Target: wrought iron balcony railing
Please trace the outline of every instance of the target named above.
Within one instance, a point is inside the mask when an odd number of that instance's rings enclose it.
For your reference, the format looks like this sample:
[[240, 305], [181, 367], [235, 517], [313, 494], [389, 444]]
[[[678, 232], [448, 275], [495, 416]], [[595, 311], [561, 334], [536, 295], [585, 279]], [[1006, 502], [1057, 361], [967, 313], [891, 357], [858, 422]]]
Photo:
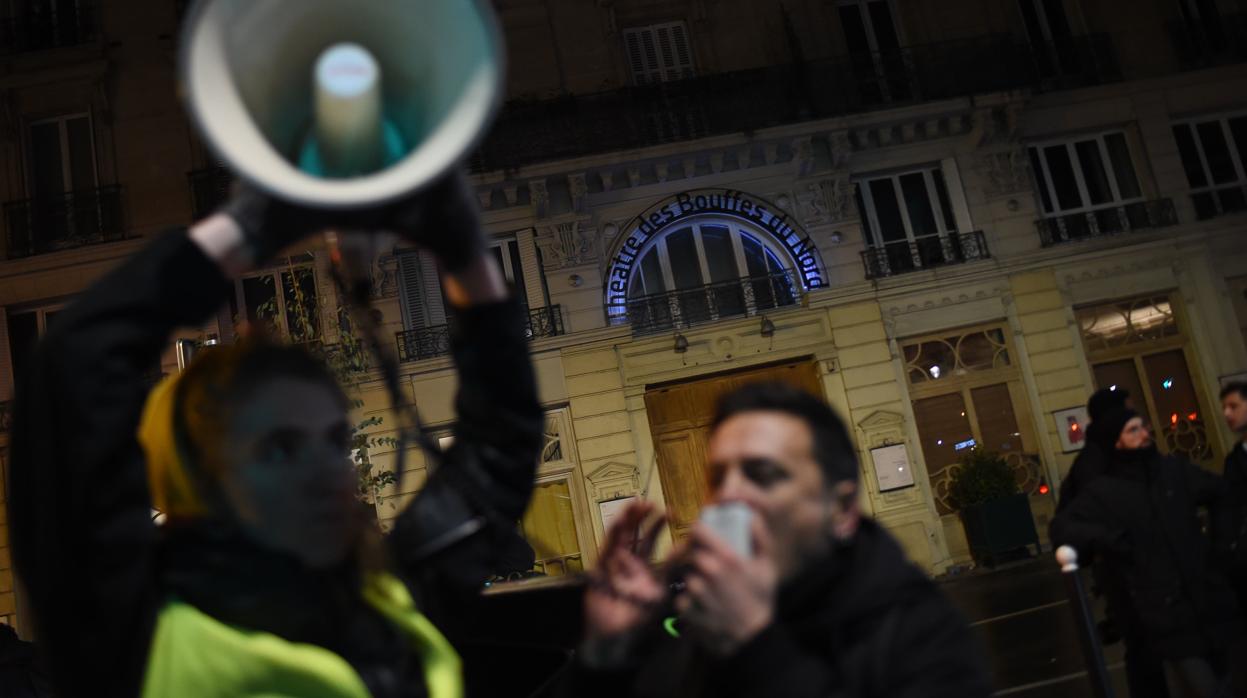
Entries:
[[1170, 21], [1167, 25], [1178, 63], [1182, 69], [1188, 70], [1232, 63], [1247, 62], [1247, 15], [1234, 14], [1220, 17], [1214, 21], [1201, 24], [1195, 24], [1180, 20]]
[[7, 257], [11, 259], [24, 257], [94, 244], [125, 239], [126, 234], [122, 224], [120, 186], [108, 186], [92, 189], [78, 190], [54, 196], [44, 196], [4, 204], [4, 214], [7, 230]]
[[630, 323], [634, 334], [639, 335], [668, 331], [730, 318], [756, 315], [767, 310], [800, 304], [804, 291], [793, 272], [781, 272], [770, 275], [751, 277], [630, 299], [626, 303], [625, 312], [617, 316], [617, 323]]
[[1192, 192], [1191, 197], [1195, 212], [1198, 220], [1205, 220], [1225, 215], [1247, 211], [1247, 186], [1236, 183], [1231, 185], [1204, 189], [1197, 192]]
[[206, 216], [214, 211], [228, 198], [233, 177], [227, 169], [218, 166], [188, 172], [188, 179], [190, 187], [192, 200], [192, 217], [197, 220]]
[[1130, 232], [1135, 230], [1155, 228], [1174, 225], [1178, 222], [1172, 199], [1165, 198], [1149, 201], [1142, 201], [1119, 206], [1096, 209], [1091, 211], [1056, 216], [1038, 220], [1036, 224], [1042, 243], [1045, 247], [1068, 242]]
[[1088, 85], [1119, 79], [1114, 52], [1107, 35], [1089, 35], [1033, 46], [1004, 34], [902, 48], [896, 51], [800, 62], [548, 100], [509, 103], [471, 161], [475, 171], [507, 170], [531, 163], [763, 129], [768, 127], [922, 101], [1028, 87], [1039, 90]]
[[[404, 363], [446, 355], [450, 353], [450, 324], [442, 324], [429, 327], [397, 332], [396, 337], [399, 361]], [[561, 306], [557, 304], [528, 310], [525, 333], [529, 339], [559, 336], [565, 334]]]
[[79, 45], [95, 41], [99, 31], [95, 6], [85, 2], [46, 2], [42, 3], [19, 3], [27, 6], [25, 13], [13, 18], [0, 20], [0, 56]]
[[891, 242], [881, 246], [871, 247], [861, 252], [867, 279], [876, 279], [919, 270], [990, 258], [983, 231], [974, 231], [966, 234], [938, 235], [926, 236], [910, 241]]

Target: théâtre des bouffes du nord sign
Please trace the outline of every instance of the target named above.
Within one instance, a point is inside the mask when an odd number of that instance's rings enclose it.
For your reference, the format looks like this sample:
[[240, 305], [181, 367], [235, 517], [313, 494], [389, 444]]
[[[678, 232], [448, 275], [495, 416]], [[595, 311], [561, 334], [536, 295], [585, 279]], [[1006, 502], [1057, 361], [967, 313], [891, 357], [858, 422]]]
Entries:
[[606, 281], [606, 301], [608, 310], [612, 315], [623, 311], [626, 303], [628, 284], [641, 253], [652, 239], [671, 227], [701, 216], [728, 217], [745, 221], [753, 228], [768, 234], [788, 252], [795, 264], [795, 270], [805, 289], [822, 288], [826, 283], [824, 270], [818, 250], [808, 236], [789, 220], [789, 214], [770, 202], [737, 190], [725, 189], [701, 189], [677, 193], [649, 209], [633, 220], [625, 231], [618, 251], [608, 266]]

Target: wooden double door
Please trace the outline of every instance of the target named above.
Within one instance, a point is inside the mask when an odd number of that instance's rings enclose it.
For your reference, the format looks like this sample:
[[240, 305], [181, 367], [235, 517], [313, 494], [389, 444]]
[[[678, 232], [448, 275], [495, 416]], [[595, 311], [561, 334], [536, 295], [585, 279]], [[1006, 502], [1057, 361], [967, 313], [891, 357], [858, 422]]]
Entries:
[[763, 381], [779, 381], [791, 384], [822, 399], [824, 395], [818, 376], [817, 365], [812, 359], [712, 376], [679, 383], [651, 387], [646, 393], [645, 400], [649, 423], [654, 442], [658, 471], [664, 494], [672, 535], [677, 540], [682, 539], [697, 519], [698, 513], [709, 493], [706, 469], [707, 447], [710, 426], [718, 400], [725, 394], [748, 383]]

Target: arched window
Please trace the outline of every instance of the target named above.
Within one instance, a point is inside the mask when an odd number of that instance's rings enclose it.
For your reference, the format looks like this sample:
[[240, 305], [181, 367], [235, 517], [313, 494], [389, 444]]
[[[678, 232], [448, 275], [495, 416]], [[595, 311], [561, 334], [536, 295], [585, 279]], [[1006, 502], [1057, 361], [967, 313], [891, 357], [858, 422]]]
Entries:
[[638, 331], [662, 329], [734, 316], [753, 314], [762, 310], [795, 304], [800, 293], [799, 282], [793, 273], [789, 255], [771, 236], [741, 221], [726, 217], [704, 216], [685, 221], [658, 235], [641, 250], [629, 281], [627, 295], [628, 319]]

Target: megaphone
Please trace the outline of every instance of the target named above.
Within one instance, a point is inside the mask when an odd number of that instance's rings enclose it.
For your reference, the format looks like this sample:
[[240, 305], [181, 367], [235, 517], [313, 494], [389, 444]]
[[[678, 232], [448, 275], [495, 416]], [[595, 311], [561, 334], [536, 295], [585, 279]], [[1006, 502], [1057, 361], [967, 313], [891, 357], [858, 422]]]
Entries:
[[[500, 100], [503, 76], [502, 46], [495, 17], [484, 0], [198, 0], [190, 10], [183, 32], [180, 60], [182, 86], [192, 119], [210, 147], [233, 173], [269, 194], [296, 204], [327, 209], [358, 209], [385, 204], [427, 186], [461, 163], [489, 126]], [[315, 164], [333, 148], [365, 153], [365, 164], [344, 175], [320, 172]], [[369, 144], [359, 145], [361, 131], [367, 141], [370, 118], [386, 152], [368, 168]], [[327, 87], [336, 61], [343, 84]], [[344, 105], [325, 90], [339, 89], [351, 103]], [[370, 62], [378, 82], [359, 78]], [[315, 149], [317, 136], [338, 138]]]

